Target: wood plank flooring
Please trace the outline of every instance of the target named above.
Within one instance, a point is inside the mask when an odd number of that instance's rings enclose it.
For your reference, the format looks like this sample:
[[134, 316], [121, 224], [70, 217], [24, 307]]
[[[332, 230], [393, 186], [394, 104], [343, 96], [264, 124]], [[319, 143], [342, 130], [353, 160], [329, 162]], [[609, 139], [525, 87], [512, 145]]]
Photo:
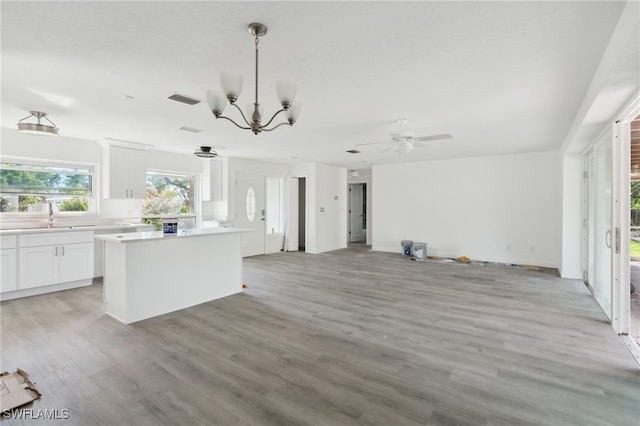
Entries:
[[50, 421], [8, 418], [1, 425], [43, 424], [112, 425], [468, 425], [638, 425], [640, 421], [640, 370], [582, 283], [541, 272], [504, 267], [410, 261], [406, 256], [351, 248], [323, 254], [283, 253], [247, 258], [244, 262], [245, 293], [126, 326], [105, 315], [100, 285], [1, 303], [1, 370], [25, 369], [44, 395], [27, 409], [69, 410], [69, 420]]

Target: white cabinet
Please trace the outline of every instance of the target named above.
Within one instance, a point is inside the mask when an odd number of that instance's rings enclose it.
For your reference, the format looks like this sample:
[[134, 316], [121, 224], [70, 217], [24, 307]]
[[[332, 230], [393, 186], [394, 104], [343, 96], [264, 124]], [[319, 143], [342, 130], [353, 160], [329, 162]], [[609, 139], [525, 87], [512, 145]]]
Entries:
[[17, 259], [16, 254], [16, 235], [2, 235], [0, 242], [0, 292], [12, 291], [17, 289], [17, 278], [16, 274], [17, 268], [16, 263]]
[[70, 244], [60, 246], [60, 267], [59, 282], [65, 282], [76, 281], [93, 277], [93, 242], [88, 243]]
[[93, 278], [93, 232], [89, 231], [31, 234], [20, 236], [19, 262], [19, 279], [18, 286], [19, 290], [67, 282], [89, 279]]
[[222, 162], [218, 160], [210, 160], [210, 183], [211, 201], [221, 201], [223, 198], [222, 194], [223, 182], [223, 169]]
[[35, 247], [21, 248], [19, 261], [20, 265], [20, 289], [36, 287], [59, 283], [59, 246], [43, 246], [41, 247]]
[[117, 146], [109, 146], [107, 149], [107, 164], [108, 184], [107, 197], [114, 199], [130, 198], [131, 199], [141, 199], [146, 198], [146, 161], [147, 151]]

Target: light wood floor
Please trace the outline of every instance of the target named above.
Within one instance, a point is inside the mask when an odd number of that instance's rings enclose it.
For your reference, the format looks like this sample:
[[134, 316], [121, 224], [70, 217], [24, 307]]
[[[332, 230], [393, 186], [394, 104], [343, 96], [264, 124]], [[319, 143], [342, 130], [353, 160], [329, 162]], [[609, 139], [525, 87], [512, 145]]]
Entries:
[[1, 303], [1, 370], [25, 369], [44, 395], [29, 408], [69, 410], [70, 420], [56, 422], [5, 420], [1, 424], [154, 425], [236, 424], [269, 425], [299, 424], [318, 425], [435, 425], [454, 424], [529, 425], [638, 425], [640, 418], [640, 370], [580, 281], [562, 279], [544, 272], [504, 267], [414, 262], [400, 255], [351, 248], [324, 254], [282, 253], [245, 259], [244, 275], [247, 286], [244, 293], [127, 326], [104, 315], [101, 285]]

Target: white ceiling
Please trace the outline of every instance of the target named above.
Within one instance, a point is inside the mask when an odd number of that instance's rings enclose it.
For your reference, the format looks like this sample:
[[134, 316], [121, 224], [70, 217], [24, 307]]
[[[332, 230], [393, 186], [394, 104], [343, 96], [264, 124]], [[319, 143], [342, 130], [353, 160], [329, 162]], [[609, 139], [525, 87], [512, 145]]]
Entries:
[[[157, 149], [190, 154], [200, 145], [211, 145], [222, 155], [289, 163], [313, 161], [356, 169], [399, 161], [393, 152], [379, 153], [385, 145], [360, 146], [356, 144], [391, 140], [387, 133], [398, 131], [395, 120], [406, 117], [417, 136], [451, 132], [453, 139], [440, 142], [438, 146], [413, 150], [404, 161], [467, 157], [559, 149], [571, 127], [623, 9], [625, 2], [482, 2], [176, 2], [160, 1], [54, 2], [2, 1], [2, 127], [11, 128], [32, 109], [47, 112], [64, 136], [92, 140], [111, 138], [151, 144]], [[245, 27], [255, 21], [268, 25], [268, 33], [260, 42], [260, 101], [267, 116], [278, 109], [274, 82], [282, 77], [297, 81], [302, 110], [298, 123], [256, 136], [212, 115], [204, 103], [190, 106], [165, 99], [175, 92], [204, 100], [206, 90], [219, 87], [219, 73], [223, 70], [239, 71], [246, 79], [238, 104], [243, 107], [253, 101], [254, 42]], [[199, 135], [179, 130], [183, 125], [203, 129]], [[238, 118], [230, 107], [224, 113]], [[356, 148], [361, 154], [344, 152]]]

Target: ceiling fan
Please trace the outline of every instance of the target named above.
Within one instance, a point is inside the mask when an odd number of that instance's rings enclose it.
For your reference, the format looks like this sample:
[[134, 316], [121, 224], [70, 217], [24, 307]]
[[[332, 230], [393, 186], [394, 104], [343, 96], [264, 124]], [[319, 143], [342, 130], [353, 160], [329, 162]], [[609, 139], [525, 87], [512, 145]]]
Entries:
[[407, 119], [400, 119], [396, 121], [400, 128], [400, 133], [388, 133], [392, 136], [392, 141], [357, 144], [359, 146], [367, 145], [390, 144], [390, 146], [383, 150], [382, 153], [392, 150], [398, 153], [401, 159], [404, 159], [405, 155], [415, 147], [436, 146], [432, 141], [450, 139], [454, 136], [450, 134], [441, 134], [419, 137], [415, 137], [413, 131], [404, 129], [408, 121]]

